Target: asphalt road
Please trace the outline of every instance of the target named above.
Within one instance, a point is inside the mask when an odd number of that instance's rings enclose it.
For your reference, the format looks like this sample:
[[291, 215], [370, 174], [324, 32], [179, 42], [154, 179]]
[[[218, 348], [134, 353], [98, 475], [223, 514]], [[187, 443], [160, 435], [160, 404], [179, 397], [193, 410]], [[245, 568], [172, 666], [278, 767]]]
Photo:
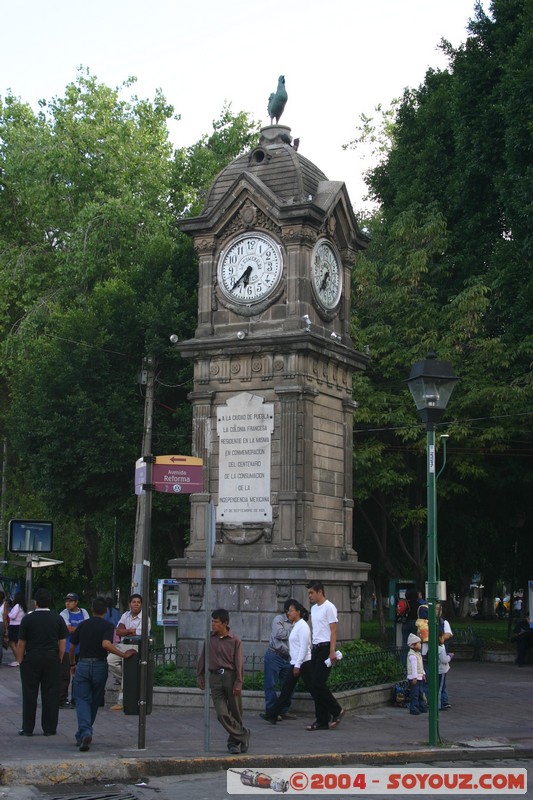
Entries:
[[[430, 769], [441, 775], [446, 768], [453, 768], [466, 775], [472, 770], [493, 770], [500, 774], [506, 769], [514, 771], [527, 770], [529, 785], [526, 794], [508, 794], [486, 791], [482, 794], [469, 792], [457, 793], [418, 792], [374, 794], [363, 791], [342, 791], [307, 794], [289, 790], [285, 793], [275, 793], [258, 788], [243, 794], [227, 794], [227, 771], [178, 776], [152, 777], [134, 784], [116, 783], [101, 783], [55, 787], [21, 786], [0, 788], [0, 799], [13, 800], [217, 800], [228, 798], [239, 800], [254, 800], [258, 798], [285, 797], [297, 796], [304, 800], [319, 798], [323, 800], [339, 800], [342, 796], [371, 798], [375, 800], [390, 800], [397, 797], [431, 797], [437, 800], [449, 800], [453, 797], [469, 798], [482, 797], [491, 799], [499, 797], [517, 797], [533, 799], [533, 760], [487, 760], [482, 761], [462, 762], [458, 764], [451, 762], [411, 763], [406, 769], [410, 775], [420, 771]], [[396, 765], [392, 769], [396, 775], [402, 769]], [[324, 773], [332, 769], [325, 767]]]

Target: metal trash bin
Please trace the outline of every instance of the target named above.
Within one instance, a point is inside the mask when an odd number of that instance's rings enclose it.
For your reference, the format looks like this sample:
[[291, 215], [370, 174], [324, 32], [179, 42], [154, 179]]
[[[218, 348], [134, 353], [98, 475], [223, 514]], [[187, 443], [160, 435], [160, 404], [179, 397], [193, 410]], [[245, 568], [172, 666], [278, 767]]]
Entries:
[[[140, 655], [138, 651], [136, 654], [129, 658], [123, 660], [123, 699], [124, 713], [127, 715], [139, 715], [140, 683]], [[152, 709], [153, 685], [154, 681], [154, 656], [152, 651], [153, 639], [148, 638], [148, 659], [147, 680], [146, 703], [146, 713], [151, 715]], [[136, 645], [140, 651], [141, 636], [129, 636], [122, 639], [122, 643], [128, 645]]]

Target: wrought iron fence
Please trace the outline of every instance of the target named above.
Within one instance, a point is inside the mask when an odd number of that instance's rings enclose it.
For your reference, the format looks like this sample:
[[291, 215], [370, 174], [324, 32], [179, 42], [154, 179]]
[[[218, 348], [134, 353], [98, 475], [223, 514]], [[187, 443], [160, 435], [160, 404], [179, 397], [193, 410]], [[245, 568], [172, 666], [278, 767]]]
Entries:
[[[328, 684], [332, 691], [342, 691], [387, 683], [393, 683], [405, 677], [405, 665], [402, 659], [401, 648], [388, 648], [377, 652], [358, 654], [348, 654], [334, 667]], [[153, 649], [156, 671], [156, 685], [189, 686], [196, 686], [196, 672], [197, 656], [189, 652], [178, 652], [176, 647], [158, 647]], [[262, 690], [263, 686], [263, 656], [252, 654], [244, 658], [245, 680], [244, 688]]]

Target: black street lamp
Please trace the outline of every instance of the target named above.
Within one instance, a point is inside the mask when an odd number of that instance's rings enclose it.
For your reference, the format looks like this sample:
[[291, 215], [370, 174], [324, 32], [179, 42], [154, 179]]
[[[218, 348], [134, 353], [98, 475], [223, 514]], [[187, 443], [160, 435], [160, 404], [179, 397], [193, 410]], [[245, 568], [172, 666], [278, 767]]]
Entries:
[[439, 738], [438, 725], [438, 635], [436, 606], [439, 599], [436, 580], [437, 564], [436, 519], [435, 428], [447, 405], [458, 377], [454, 375], [451, 363], [437, 359], [435, 353], [430, 352], [425, 360], [420, 361], [412, 366], [410, 376], [407, 382], [422, 421], [426, 423], [427, 437], [427, 528], [428, 574], [427, 592], [429, 639], [428, 643], [429, 725], [429, 746], [436, 746]]

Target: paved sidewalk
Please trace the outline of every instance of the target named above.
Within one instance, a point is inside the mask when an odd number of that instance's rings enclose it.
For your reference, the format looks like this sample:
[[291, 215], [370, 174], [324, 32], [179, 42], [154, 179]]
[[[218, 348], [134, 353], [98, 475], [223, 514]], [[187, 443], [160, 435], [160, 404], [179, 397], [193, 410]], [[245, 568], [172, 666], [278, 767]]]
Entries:
[[246, 698], [244, 694], [245, 724], [253, 731], [248, 755], [229, 756], [226, 747], [226, 734], [211, 711], [209, 752], [204, 751], [204, 719], [202, 710], [156, 708], [146, 719], [145, 749], [138, 750], [138, 718], [102, 708], [96, 718], [94, 740], [89, 752], [81, 754], [75, 745], [76, 715], [74, 710], [61, 710], [57, 737], [43, 737], [40, 730], [39, 709], [34, 737], [18, 737], [21, 724], [21, 693], [19, 669], [7, 667], [4, 653], [4, 663], [0, 668], [0, 785], [77, 783], [89, 780], [121, 780], [153, 775], [166, 775], [208, 771], [241, 764], [258, 767], [363, 763], [382, 765], [420, 760], [533, 757], [533, 717], [530, 710], [533, 697], [533, 664], [520, 669], [510, 664], [467, 662], [455, 661], [447, 677], [452, 709], [439, 714], [439, 728], [443, 746], [433, 749], [427, 747], [428, 727], [427, 715], [412, 717], [407, 711], [389, 706], [358, 712], [348, 712], [337, 730], [308, 733], [304, 727], [313, 719], [304, 717], [272, 726], [253, 713], [246, 714]]

